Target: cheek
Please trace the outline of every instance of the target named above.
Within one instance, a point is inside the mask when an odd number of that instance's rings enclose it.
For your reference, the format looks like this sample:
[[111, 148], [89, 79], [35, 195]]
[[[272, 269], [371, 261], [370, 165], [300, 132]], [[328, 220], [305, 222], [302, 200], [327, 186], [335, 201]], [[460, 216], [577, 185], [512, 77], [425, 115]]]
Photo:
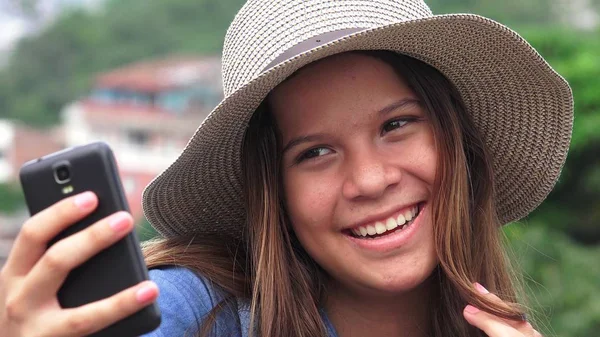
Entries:
[[419, 175], [422, 180], [428, 183], [429, 186], [433, 186], [435, 178], [437, 167], [437, 152], [434, 145], [432, 143], [431, 146], [423, 146], [420, 150], [417, 156], [418, 160], [415, 171], [419, 172]]
[[336, 204], [335, 193], [338, 187], [336, 181], [321, 175], [317, 177], [305, 173], [299, 174], [295, 174], [291, 173], [284, 177], [284, 186], [287, 211], [294, 227], [297, 232], [310, 231], [311, 229], [322, 228], [331, 223], [331, 217]]
[[428, 189], [432, 192], [431, 189], [434, 183], [437, 168], [438, 158], [438, 154], [432, 134], [428, 132], [414, 138], [409, 144], [401, 144], [402, 149], [398, 151], [402, 154], [397, 157], [404, 172], [416, 178], [427, 185]]

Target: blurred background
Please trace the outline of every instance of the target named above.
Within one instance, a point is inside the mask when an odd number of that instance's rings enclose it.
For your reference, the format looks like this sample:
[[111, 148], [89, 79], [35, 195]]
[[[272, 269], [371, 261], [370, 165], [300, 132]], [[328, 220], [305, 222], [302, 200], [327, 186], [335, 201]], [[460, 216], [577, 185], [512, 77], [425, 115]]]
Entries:
[[[115, 152], [131, 208], [138, 224], [138, 235], [144, 240], [156, 235], [141, 214], [140, 199], [144, 186], [176, 157], [199, 124], [222, 97], [219, 58], [226, 28], [242, 4], [243, 0], [0, 0], [0, 267], [8, 253], [12, 242], [27, 214], [18, 180], [18, 168], [26, 161], [62, 148], [101, 139], [108, 142]], [[508, 225], [503, 229], [511, 259], [523, 275], [529, 302], [545, 336], [600, 336], [600, 0], [428, 0], [434, 13], [477, 13], [505, 23], [527, 39], [572, 86], [575, 98], [575, 122], [572, 146], [558, 186], [535, 212], [523, 221]]]

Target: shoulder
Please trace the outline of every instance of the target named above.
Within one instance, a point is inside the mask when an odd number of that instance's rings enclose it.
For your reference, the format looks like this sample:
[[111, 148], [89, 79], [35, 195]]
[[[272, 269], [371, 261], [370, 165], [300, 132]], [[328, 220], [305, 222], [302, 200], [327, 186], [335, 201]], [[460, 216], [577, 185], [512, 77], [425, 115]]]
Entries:
[[[158, 329], [144, 336], [151, 337], [194, 335], [213, 309], [229, 296], [217, 286], [204, 277], [186, 268], [173, 266], [149, 270], [150, 279], [158, 285], [159, 295], [157, 302], [161, 313], [161, 324]], [[239, 329], [239, 318], [237, 313], [236, 303], [234, 299], [218, 313], [216, 326], [220, 334], [227, 331], [229, 335], [233, 330]]]
[[197, 274], [189, 269], [183, 267], [169, 266], [169, 267], [158, 269], [153, 269], [149, 271], [150, 279], [159, 286], [160, 294], [169, 295], [161, 298], [159, 294], [159, 300], [162, 300], [164, 304], [170, 304], [180, 300], [193, 303], [195, 308], [199, 305], [203, 307], [207, 310], [211, 309], [227, 296], [226, 292], [221, 291], [218, 287], [201, 275]]

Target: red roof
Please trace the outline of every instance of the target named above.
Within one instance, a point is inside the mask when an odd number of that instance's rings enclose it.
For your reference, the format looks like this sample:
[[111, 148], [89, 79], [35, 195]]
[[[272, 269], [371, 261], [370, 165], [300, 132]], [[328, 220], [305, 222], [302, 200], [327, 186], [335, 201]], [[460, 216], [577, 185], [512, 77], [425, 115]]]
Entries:
[[121, 127], [134, 127], [148, 130], [178, 132], [182, 132], [191, 136], [197, 127], [208, 114], [211, 111], [196, 111], [193, 113], [186, 113], [178, 115], [163, 112], [163, 111], [149, 107], [137, 107], [125, 104], [121, 105], [99, 103], [91, 100], [79, 101], [83, 109], [84, 115], [88, 123], [95, 126], [113, 127], [117, 125]]
[[124, 88], [146, 92], [154, 92], [170, 88], [188, 85], [191, 83], [202, 82], [211, 83], [220, 85], [221, 81], [221, 66], [220, 59], [216, 56], [204, 57], [182, 56], [175, 56], [159, 60], [144, 61], [135, 63], [101, 74], [96, 77], [95, 83], [96, 87], [111, 88]]

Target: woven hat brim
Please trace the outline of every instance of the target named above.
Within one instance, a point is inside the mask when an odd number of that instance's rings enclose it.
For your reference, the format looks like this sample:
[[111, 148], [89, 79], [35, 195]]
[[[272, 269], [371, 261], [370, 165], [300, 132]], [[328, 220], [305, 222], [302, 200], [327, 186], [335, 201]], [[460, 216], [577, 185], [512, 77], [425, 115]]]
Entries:
[[491, 152], [495, 179], [495, 198], [497, 211], [502, 224], [523, 218], [543, 201], [555, 184], [565, 161], [571, 136], [573, 117], [573, 97], [569, 86], [523, 38], [505, 26], [481, 16], [466, 14], [450, 14], [382, 26], [349, 35], [303, 53], [275, 66], [241, 87], [223, 100], [202, 123], [177, 160], [146, 187], [143, 194], [143, 207], [145, 215], [155, 229], [163, 236], [170, 237], [195, 233], [228, 233], [237, 238], [242, 237], [245, 222], [240, 163], [242, 140], [251, 115], [270, 91], [294, 72], [307, 64], [331, 55], [353, 50], [390, 50], [410, 56], [430, 64], [446, 76], [457, 88]]

